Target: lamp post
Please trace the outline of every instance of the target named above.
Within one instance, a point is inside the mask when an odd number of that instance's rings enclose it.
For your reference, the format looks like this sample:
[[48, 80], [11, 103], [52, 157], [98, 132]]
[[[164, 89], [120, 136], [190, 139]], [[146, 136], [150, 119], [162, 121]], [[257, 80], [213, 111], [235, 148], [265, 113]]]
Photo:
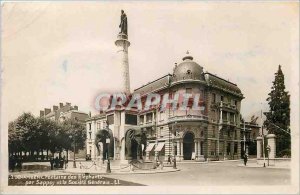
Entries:
[[107, 166], [106, 173], [111, 173], [110, 164], [109, 151], [110, 143], [110, 139], [108, 135], [106, 139], [107, 149], [107, 158], [108, 162], [107, 160]]
[[267, 149], [268, 155], [268, 167], [269, 165], [269, 158], [271, 147], [268, 145], [266, 149]]
[[174, 140], [176, 133], [176, 131], [174, 127], [177, 122], [175, 122], [173, 123], [174, 137], [172, 141], [173, 145], [173, 155], [174, 153], [173, 159], [174, 157], [173, 162], [173, 168], [176, 169], [177, 169], [176, 164], [176, 154], [175, 156], [176, 152], [175, 154]]
[[265, 140], [263, 127], [262, 116], [262, 109], [261, 111], [261, 127], [262, 139], [263, 137], [262, 141], [262, 145], [263, 149], [262, 147], [263, 153], [263, 157], [264, 163], [263, 167], [267, 167], [265, 165], [265, 147], [264, 138]]
[[75, 139], [75, 135], [74, 137], [71, 135], [70, 134], [69, 138], [72, 139], [72, 136], [74, 140], [73, 144], [74, 142], [74, 149], [73, 162], [73, 168], [76, 168], [75, 153], [76, 149]]

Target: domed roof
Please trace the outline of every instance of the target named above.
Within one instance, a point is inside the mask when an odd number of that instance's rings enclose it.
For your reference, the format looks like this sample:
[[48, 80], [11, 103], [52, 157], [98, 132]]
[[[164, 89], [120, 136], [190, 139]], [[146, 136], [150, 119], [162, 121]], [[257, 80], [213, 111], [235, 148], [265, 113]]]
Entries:
[[[197, 80], [202, 80], [203, 78], [203, 67], [200, 66], [200, 65], [193, 61], [193, 57], [189, 55], [186, 55], [182, 60], [184, 61], [179, 64], [180, 65], [175, 65], [175, 67], [173, 73], [173, 81], [177, 81], [190, 79]], [[189, 52], [186, 53], [189, 54]]]

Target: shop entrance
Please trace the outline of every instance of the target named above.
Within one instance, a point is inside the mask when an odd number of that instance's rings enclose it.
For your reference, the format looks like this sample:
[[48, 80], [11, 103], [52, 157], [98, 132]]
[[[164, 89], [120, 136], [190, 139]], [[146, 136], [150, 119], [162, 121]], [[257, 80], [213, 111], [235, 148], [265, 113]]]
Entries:
[[184, 160], [191, 160], [192, 156], [192, 152], [194, 152], [194, 137], [193, 133], [187, 132], [184, 137], [183, 140], [183, 156]]

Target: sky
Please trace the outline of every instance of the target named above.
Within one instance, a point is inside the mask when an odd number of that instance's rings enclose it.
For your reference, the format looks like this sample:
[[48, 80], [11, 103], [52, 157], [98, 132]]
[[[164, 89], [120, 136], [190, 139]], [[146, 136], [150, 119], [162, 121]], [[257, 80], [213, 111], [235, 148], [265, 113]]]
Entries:
[[5, 125], [23, 112], [31, 112], [38, 116], [40, 110], [57, 105], [61, 102], [70, 102], [74, 105], [78, 105], [80, 111], [96, 113], [94, 106], [95, 96], [101, 92], [117, 90], [121, 83], [120, 70], [120, 63], [117, 59], [117, 49], [114, 43], [119, 32], [120, 10], [124, 9], [128, 18], [128, 31], [130, 44], [129, 51], [129, 60], [131, 91], [147, 83], [173, 71], [174, 63], [180, 63], [188, 50], [193, 57], [195, 62], [203, 66], [204, 70], [217, 75], [238, 85], [245, 97], [242, 102], [241, 114], [247, 117], [260, 113], [261, 108], [267, 109], [266, 99], [271, 88], [274, 75], [280, 63], [285, 77], [286, 89], [292, 93], [295, 82], [295, 72], [298, 68], [299, 61], [299, 4], [295, 2], [211, 2], [204, 1], [194, 2], [181, 1], [167, 2], [119, 2], [99, 2], [91, 1], [89, 2], [1, 2], [1, 53], [2, 121]]

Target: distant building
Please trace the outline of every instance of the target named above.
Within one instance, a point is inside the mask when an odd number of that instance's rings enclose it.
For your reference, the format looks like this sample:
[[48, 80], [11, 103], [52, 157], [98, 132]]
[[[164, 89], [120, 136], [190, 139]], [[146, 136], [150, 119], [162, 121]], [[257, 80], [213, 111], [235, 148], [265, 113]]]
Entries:
[[84, 123], [86, 118], [88, 118], [88, 114], [80, 111], [78, 111], [78, 106], [72, 106], [70, 102], [69, 104], [68, 102], [64, 105], [63, 103], [59, 103], [59, 106], [53, 105], [53, 109], [51, 111], [51, 108], [44, 108], [44, 110], [41, 110], [40, 113], [40, 117], [44, 117], [49, 119], [62, 122], [63, 121], [66, 119], [72, 119], [77, 120], [80, 122]]
[[249, 122], [245, 122], [245, 126], [243, 122], [241, 122], [241, 153], [242, 157], [245, 153], [245, 149], [249, 156], [256, 157], [257, 149], [256, 139], [259, 135], [260, 137], [260, 129], [261, 127], [255, 122], [257, 121], [253, 121]]
[[[44, 110], [41, 110], [40, 113], [40, 117], [43, 117], [52, 120], [60, 122], [62, 122], [67, 119], [77, 120], [77, 121], [82, 123], [85, 124], [85, 120], [90, 116], [88, 114], [84, 112], [78, 111], [78, 106], [74, 105], [73, 107], [70, 102], [69, 104], [68, 102], [64, 105], [63, 103], [59, 103], [59, 106], [53, 105], [52, 111], [51, 108], [44, 108]], [[85, 158], [86, 156], [86, 149], [81, 149], [83, 150], [79, 150], [76, 153], [77, 158]], [[68, 151], [69, 153], [67, 154], [65, 153], [66, 151], [64, 151], [65, 155], [67, 155], [69, 159], [70, 158], [73, 156], [73, 151]]]

